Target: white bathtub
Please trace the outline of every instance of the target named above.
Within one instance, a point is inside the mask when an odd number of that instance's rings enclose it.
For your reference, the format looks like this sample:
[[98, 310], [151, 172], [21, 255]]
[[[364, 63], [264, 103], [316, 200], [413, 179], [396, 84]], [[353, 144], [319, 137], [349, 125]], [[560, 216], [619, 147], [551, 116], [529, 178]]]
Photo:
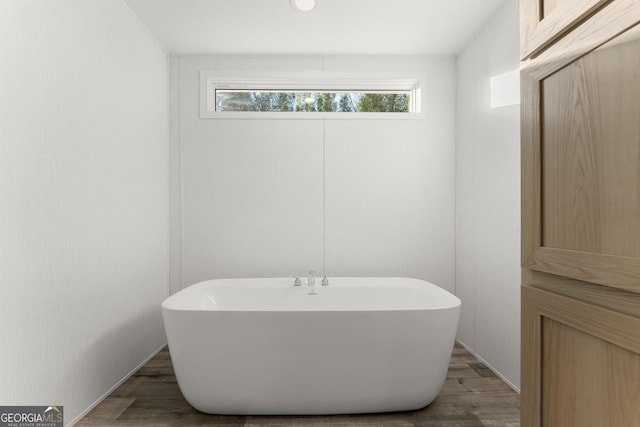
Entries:
[[195, 408], [206, 413], [242, 415], [343, 414], [412, 410], [426, 406], [437, 396], [445, 379], [455, 336], [461, 303], [457, 297], [425, 281], [405, 278], [349, 278], [335, 277], [329, 279], [329, 286], [323, 287], [317, 277], [313, 296], [304, 277], [302, 287], [293, 287], [293, 279], [230, 279], [206, 281], [189, 287], [166, 299], [161, 306], [172, 360], [179, 386], [187, 401]]

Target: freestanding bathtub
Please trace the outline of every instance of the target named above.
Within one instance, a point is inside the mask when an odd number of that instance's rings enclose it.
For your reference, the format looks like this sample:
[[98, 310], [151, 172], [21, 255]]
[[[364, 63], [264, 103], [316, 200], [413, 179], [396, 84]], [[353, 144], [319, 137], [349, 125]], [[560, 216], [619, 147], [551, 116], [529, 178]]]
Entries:
[[412, 410], [426, 406], [435, 399], [445, 381], [459, 317], [460, 300], [446, 291], [422, 280], [403, 278], [354, 278], [334, 277], [329, 279], [329, 286], [308, 286], [305, 278], [297, 288], [293, 279], [229, 279], [205, 281], [191, 286], [167, 298], [161, 306], [170, 352], [179, 386], [184, 396], [193, 407], [205, 413], [242, 415], [343, 414]]

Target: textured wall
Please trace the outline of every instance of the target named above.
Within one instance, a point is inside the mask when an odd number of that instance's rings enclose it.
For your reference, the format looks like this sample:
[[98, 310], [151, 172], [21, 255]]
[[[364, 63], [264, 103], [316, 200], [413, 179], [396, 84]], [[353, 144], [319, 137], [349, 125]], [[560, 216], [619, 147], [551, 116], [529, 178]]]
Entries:
[[[182, 170], [175, 173], [174, 190], [183, 192], [173, 200], [181, 200], [183, 261], [182, 268], [183, 286], [211, 278], [247, 276], [278, 276], [305, 273], [312, 269], [319, 273], [355, 276], [411, 276], [425, 279], [452, 291], [454, 282], [454, 171], [455, 61], [451, 58], [407, 57], [185, 57], [172, 59], [174, 90], [181, 108], [172, 118], [182, 129], [171, 143], [177, 145]], [[327, 120], [199, 119], [199, 70], [217, 70], [226, 76], [235, 72], [285, 71], [314, 72], [417, 72], [426, 74], [425, 104], [426, 118], [402, 120]]]
[[167, 55], [121, 1], [103, 0], [12, 1], [0, 0], [0, 211], [0, 403], [22, 405], [64, 405], [66, 422], [72, 421], [166, 341], [158, 305], [168, 293], [168, 232], [169, 228], [168, 141], [168, 78]]
[[456, 293], [463, 302], [458, 336], [461, 341], [490, 365], [515, 387], [519, 389], [520, 317], [520, 167], [519, 105], [490, 108], [490, 81], [491, 77], [519, 68], [518, 21], [518, 1], [507, 0], [469, 46], [457, 57], [456, 172]]

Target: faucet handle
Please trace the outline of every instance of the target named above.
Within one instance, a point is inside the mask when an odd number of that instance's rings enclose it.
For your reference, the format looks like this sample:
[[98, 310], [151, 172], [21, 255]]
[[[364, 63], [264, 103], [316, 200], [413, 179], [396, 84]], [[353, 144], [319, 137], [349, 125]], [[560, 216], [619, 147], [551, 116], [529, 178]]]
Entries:
[[301, 286], [301, 281], [299, 277], [297, 275], [294, 281], [294, 286]]
[[329, 284], [329, 282], [327, 276], [324, 276], [324, 277], [321, 283], [322, 286], [328, 286]]

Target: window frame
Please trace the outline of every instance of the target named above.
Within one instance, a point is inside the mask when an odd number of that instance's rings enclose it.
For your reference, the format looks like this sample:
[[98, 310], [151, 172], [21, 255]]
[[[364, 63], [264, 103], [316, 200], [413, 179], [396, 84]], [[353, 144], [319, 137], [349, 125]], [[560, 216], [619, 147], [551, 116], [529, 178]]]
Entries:
[[[205, 119], [352, 119], [359, 119], [424, 119], [426, 115], [424, 100], [424, 83], [426, 79], [425, 73], [408, 72], [404, 73], [373, 73], [369, 72], [347, 73], [324, 72], [318, 73], [302, 72], [298, 73], [284, 72], [279, 73], [269, 72], [236, 73], [232, 76], [212, 70], [201, 70], [200, 75], [200, 118]], [[215, 93], [216, 89], [233, 90], [258, 90], [258, 88], [264, 90], [329, 91], [333, 90], [344, 91], [410, 91], [410, 112], [278, 112], [260, 111], [256, 112], [238, 111], [215, 111], [216, 102]]]

